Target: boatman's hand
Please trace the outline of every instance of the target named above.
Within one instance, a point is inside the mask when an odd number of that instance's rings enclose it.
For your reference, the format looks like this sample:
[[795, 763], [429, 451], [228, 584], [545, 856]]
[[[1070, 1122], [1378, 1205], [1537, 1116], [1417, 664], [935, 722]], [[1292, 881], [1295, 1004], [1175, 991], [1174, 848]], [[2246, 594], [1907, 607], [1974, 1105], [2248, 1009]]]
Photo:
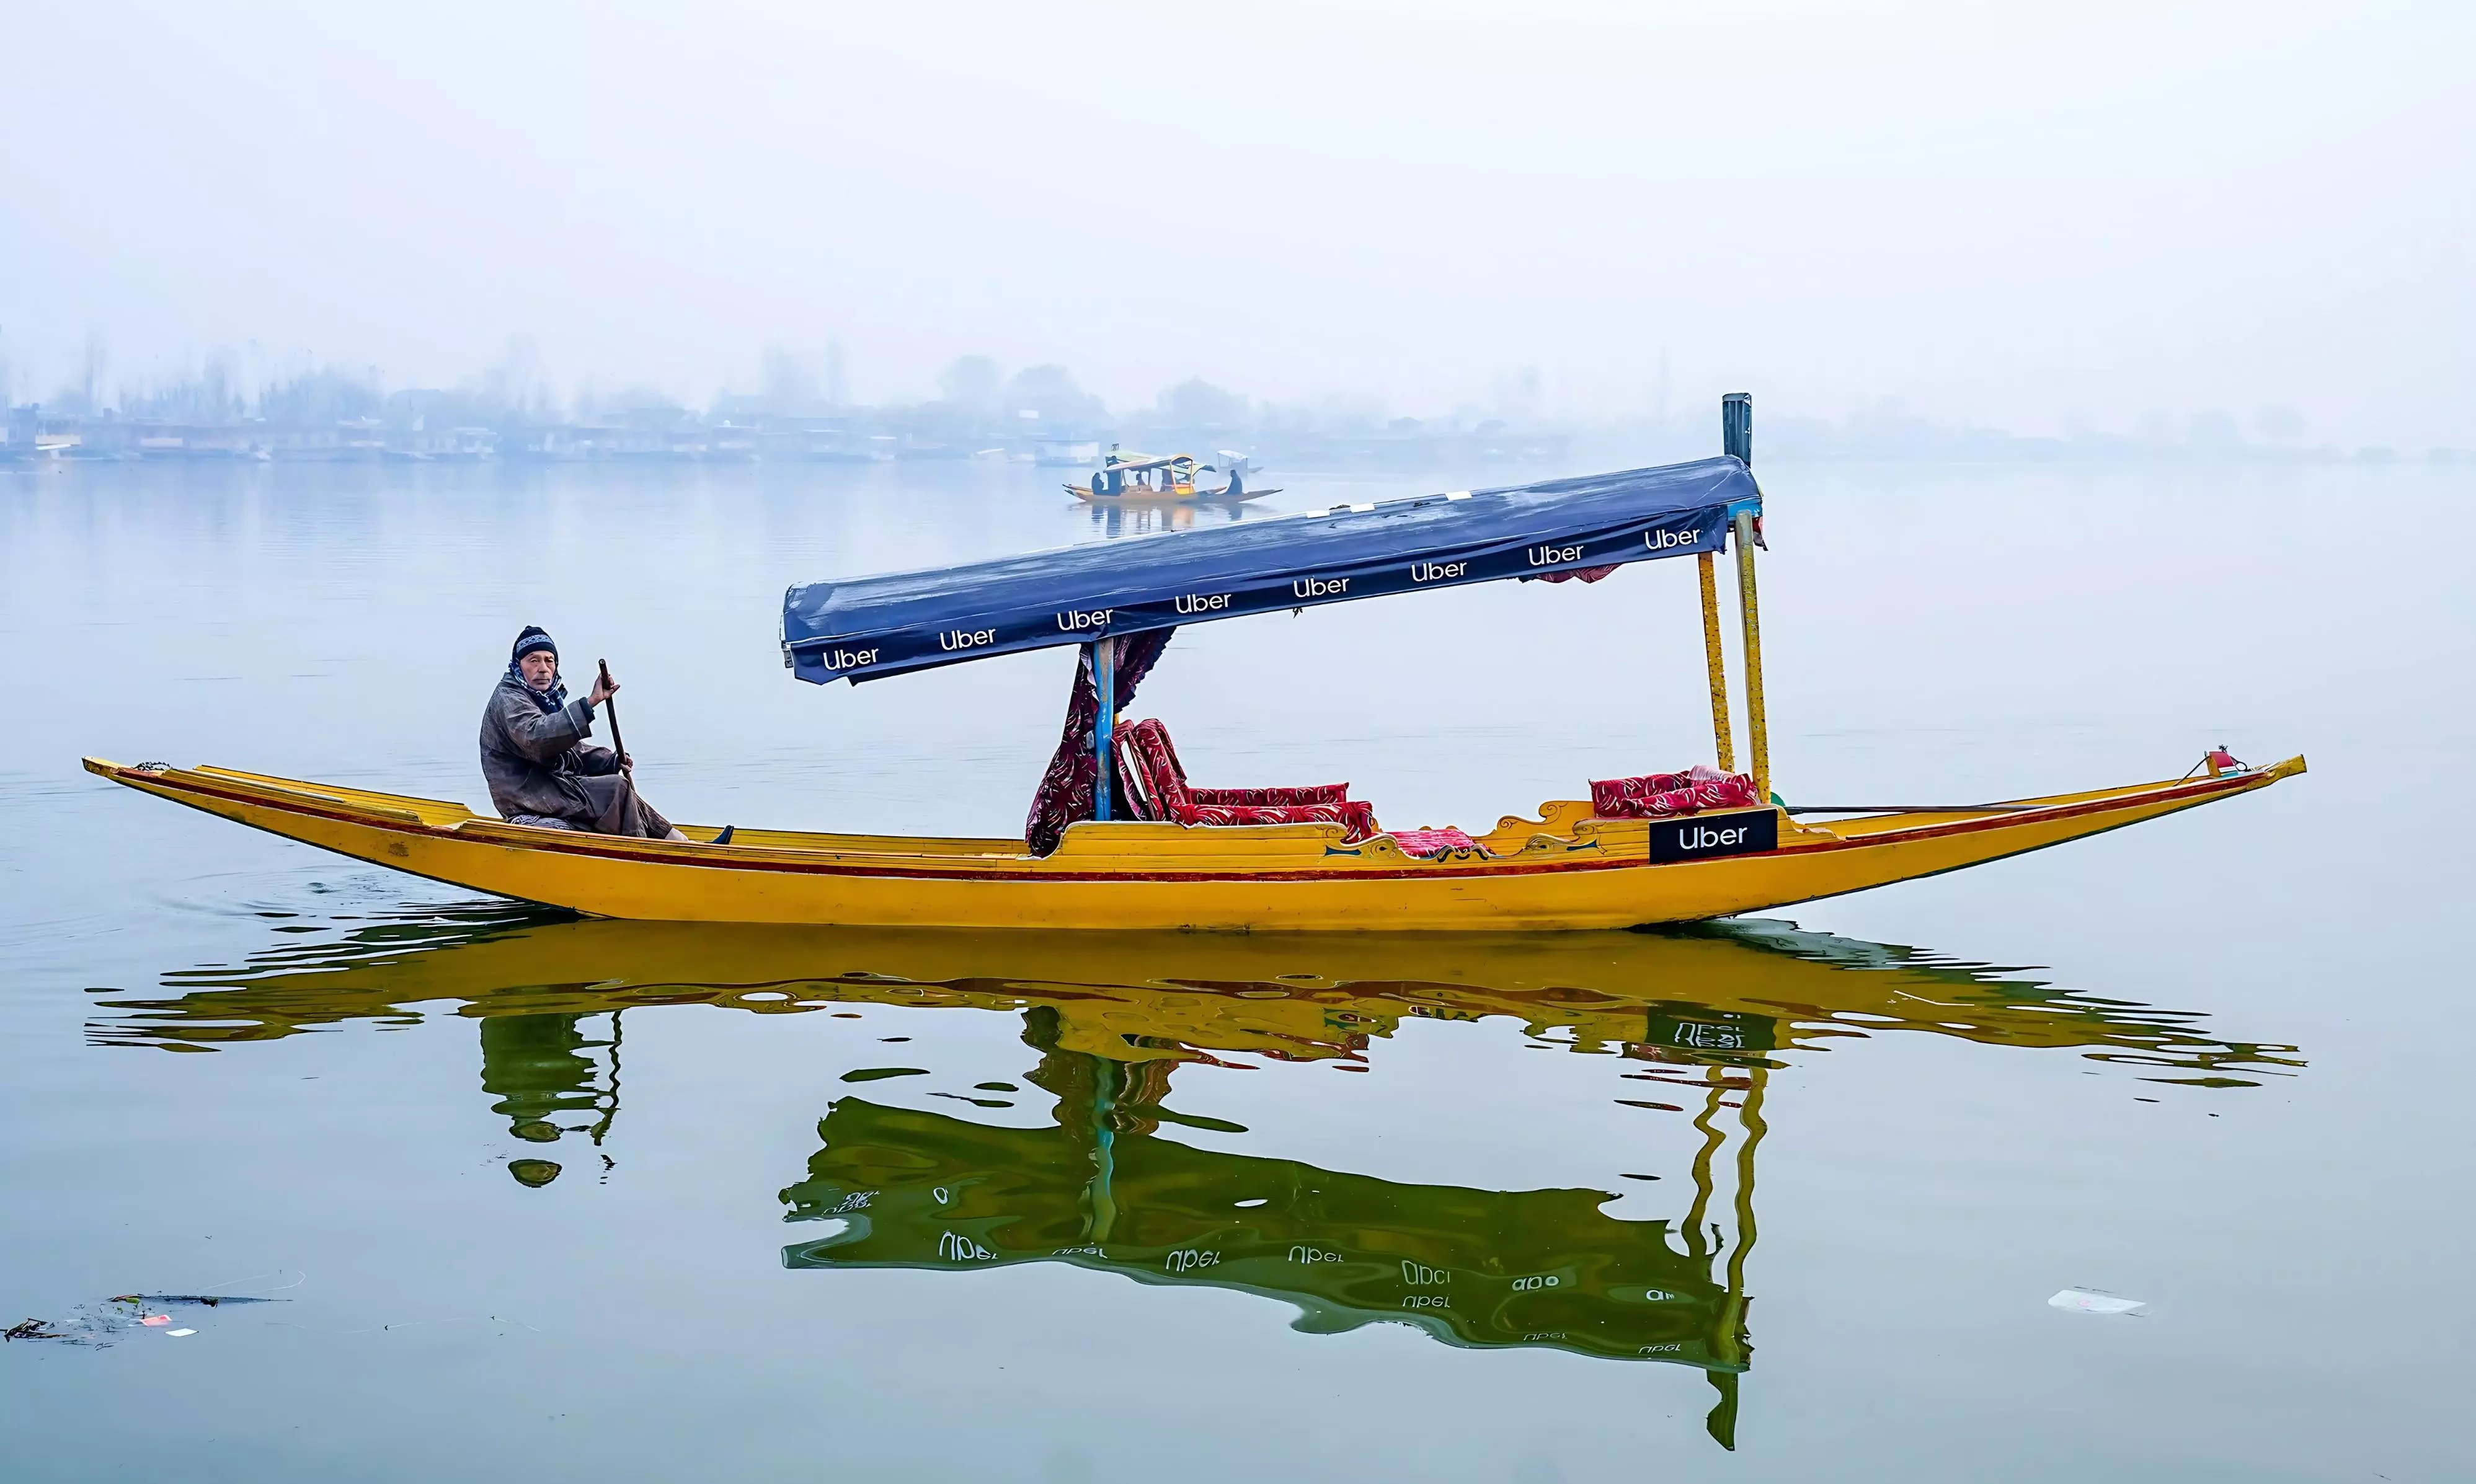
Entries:
[[620, 769], [621, 773], [632, 779], [633, 758], [631, 754], [623, 754], [620, 761]]
[[618, 683], [611, 678], [606, 668], [600, 673], [588, 697], [588, 705], [598, 706], [612, 696], [619, 687]]

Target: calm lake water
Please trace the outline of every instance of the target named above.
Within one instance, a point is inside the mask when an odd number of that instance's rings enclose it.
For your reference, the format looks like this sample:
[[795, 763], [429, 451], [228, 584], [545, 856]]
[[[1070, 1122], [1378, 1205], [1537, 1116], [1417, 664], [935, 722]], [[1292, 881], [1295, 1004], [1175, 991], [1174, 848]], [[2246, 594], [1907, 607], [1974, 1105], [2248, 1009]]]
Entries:
[[[1028, 936], [716, 929], [575, 921], [454, 894], [149, 800], [83, 775], [80, 754], [227, 765], [481, 802], [474, 727], [517, 627], [545, 624], [578, 671], [610, 658], [647, 795], [686, 822], [993, 834], [1016, 829], [1059, 727], [1072, 652], [1012, 657], [857, 689], [794, 682], [773, 643], [786, 583], [1111, 536], [1045, 472], [977, 464], [813, 468], [93, 467], [0, 475], [0, 1321], [40, 1317], [68, 1337], [0, 1348], [0, 1447], [11, 1479], [822, 1478], [881, 1480], [2464, 1479], [2476, 1158], [2451, 1028], [2464, 1012], [2469, 855], [2452, 823], [2470, 762], [2476, 473], [2425, 467], [2056, 471], [1770, 465], [1764, 625], [1778, 786], [1793, 801], [1945, 802], [2176, 776], [2215, 742], [2257, 762], [2306, 752], [2314, 771], [2265, 793], [2009, 862], [1693, 932], [1521, 939]], [[1600, 778], [1708, 758], [1692, 565], [1667, 561], [1585, 588], [1520, 583], [1184, 631], [1133, 708], [1167, 720], [1202, 783], [1349, 781], [1392, 822], [1485, 826]], [[1485, 470], [1376, 480], [1277, 472], [1274, 510], [1489, 482]], [[2131, 1318], [2050, 1307], [2067, 1286], [2144, 1300]], [[112, 1303], [130, 1294], [257, 1297], [260, 1304]]]

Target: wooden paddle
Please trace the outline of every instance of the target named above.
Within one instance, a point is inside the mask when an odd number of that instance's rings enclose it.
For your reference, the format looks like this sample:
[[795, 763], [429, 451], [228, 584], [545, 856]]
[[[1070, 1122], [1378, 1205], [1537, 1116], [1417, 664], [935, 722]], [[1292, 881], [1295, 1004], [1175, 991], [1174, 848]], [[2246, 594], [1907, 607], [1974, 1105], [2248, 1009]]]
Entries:
[[[629, 756], [621, 733], [614, 694], [606, 696], [604, 704], [607, 709], [611, 730], [614, 751], [618, 754], [623, 771]], [[599, 678], [604, 688], [615, 691], [615, 684], [610, 676], [606, 659], [598, 659]]]

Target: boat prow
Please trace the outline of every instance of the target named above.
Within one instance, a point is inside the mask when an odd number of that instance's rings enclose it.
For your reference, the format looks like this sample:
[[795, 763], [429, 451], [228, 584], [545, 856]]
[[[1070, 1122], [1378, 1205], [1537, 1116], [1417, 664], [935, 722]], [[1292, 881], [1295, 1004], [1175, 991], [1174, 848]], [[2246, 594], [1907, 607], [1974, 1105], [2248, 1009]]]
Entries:
[[[864, 835], [738, 829], [730, 845], [708, 844], [715, 828], [683, 826], [686, 843], [620, 838], [509, 824], [458, 804], [209, 767], [127, 766], [89, 756], [84, 766], [102, 778], [306, 844], [456, 886], [614, 919], [962, 928], [1338, 931], [1523, 931], [1611, 928], [1694, 921], [1776, 907], [1982, 864], [2259, 790], [2306, 770], [2301, 756], [2271, 766], [1960, 808], [1896, 811], [1816, 826], [1769, 808], [1710, 811], [1679, 819], [1598, 818], [1588, 801], [1550, 801], [1533, 817], [1506, 817], [1470, 850], [1415, 857], [1386, 833], [1350, 844], [1341, 825], [1192, 826], [1142, 821], [1075, 823], [1054, 853], [1035, 856], [1022, 839]], [[1735, 852], [1680, 859], [1665, 830]]]

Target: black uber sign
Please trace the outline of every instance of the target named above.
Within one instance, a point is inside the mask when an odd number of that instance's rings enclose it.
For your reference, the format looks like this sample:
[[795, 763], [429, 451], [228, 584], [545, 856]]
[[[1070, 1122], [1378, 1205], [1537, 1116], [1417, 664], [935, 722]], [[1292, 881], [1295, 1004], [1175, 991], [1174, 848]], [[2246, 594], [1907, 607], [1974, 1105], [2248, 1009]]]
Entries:
[[1648, 860], [1653, 863], [1670, 863], [1770, 851], [1777, 849], [1778, 814], [1773, 808], [1651, 821], [1648, 836]]

